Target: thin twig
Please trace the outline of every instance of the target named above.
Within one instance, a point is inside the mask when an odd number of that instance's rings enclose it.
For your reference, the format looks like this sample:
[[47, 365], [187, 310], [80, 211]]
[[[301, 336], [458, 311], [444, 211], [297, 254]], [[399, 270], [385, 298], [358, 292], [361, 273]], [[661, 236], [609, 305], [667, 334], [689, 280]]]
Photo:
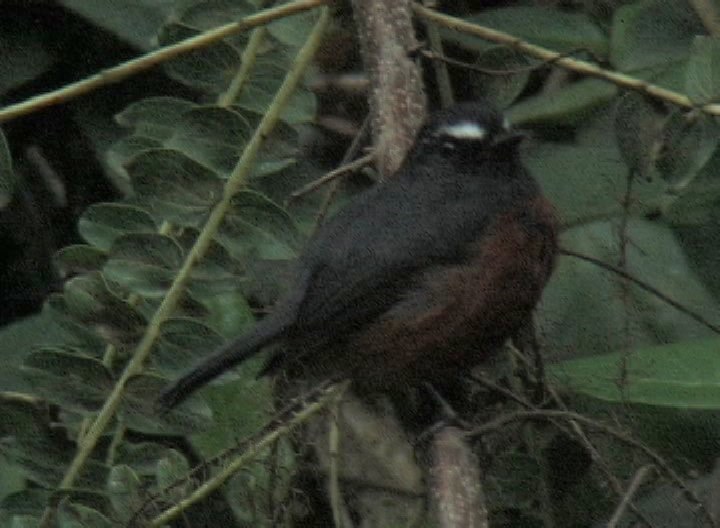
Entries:
[[[370, 130], [370, 117], [367, 115], [360, 129], [345, 153], [341, 161], [341, 165], [346, 164], [356, 155], [364, 141]], [[314, 228], [317, 229], [318, 226], [321, 225], [328, 211], [330, 206], [336, 195], [339, 187], [339, 180], [333, 180], [321, 206], [318, 210], [315, 220]]]
[[337, 168], [330, 171], [321, 177], [316, 179], [290, 194], [290, 200], [294, 200], [306, 194], [315, 190], [323, 185], [328, 183], [338, 177], [349, 172], [354, 172], [372, 163], [374, 159], [374, 154], [371, 153], [348, 163], [344, 164]]
[[648, 473], [655, 469], [653, 465], [646, 465], [639, 469], [634, 476], [626, 492], [623, 496], [618, 506], [607, 524], [606, 528], [615, 528], [626, 510], [632, 498], [648, 475]]
[[720, 335], [720, 326], [708, 321], [705, 317], [674, 300], [653, 286], [617, 267], [594, 257], [576, 252], [562, 247], [559, 252], [564, 255], [571, 256], [589, 262], [618, 275], [632, 282], [641, 288], [651, 293], [664, 302], [716, 333]]
[[[412, 5], [416, 14], [422, 18], [436, 23], [452, 30], [473, 35], [485, 40], [505, 45], [522, 53], [556, 65], [580, 74], [608, 81], [622, 88], [640, 92], [652, 97], [686, 108], [699, 108], [686, 95], [647, 82], [632, 76], [604, 69], [594, 64], [581, 60], [568, 58], [559, 53], [540, 46], [531, 44], [510, 34], [468, 22], [458, 18], [445, 15], [416, 3]], [[720, 104], [709, 104], [699, 107], [703, 112], [713, 115], [720, 115]]]

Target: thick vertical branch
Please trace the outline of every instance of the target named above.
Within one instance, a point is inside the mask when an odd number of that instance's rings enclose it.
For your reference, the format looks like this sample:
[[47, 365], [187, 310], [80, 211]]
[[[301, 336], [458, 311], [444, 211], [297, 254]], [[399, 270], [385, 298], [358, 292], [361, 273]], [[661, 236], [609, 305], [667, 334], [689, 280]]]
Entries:
[[410, 56], [410, 51], [417, 47], [412, 21], [410, 0], [353, 0], [353, 8], [364, 61], [370, 83], [370, 103], [372, 128], [376, 151], [377, 167], [381, 175], [386, 176], [396, 171], [413, 141], [416, 132], [425, 115], [426, 101], [420, 70]]
[[465, 435], [456, 427], [445, 427], [434, 436], [432, 446], [433, 465], [431, 472], [431, 480], [432, 496], [437, 514], [439, 526], [446, 528], [485, 528], [489, 527], [488, 513], [481, 484], [478, 464], [465, 439]]

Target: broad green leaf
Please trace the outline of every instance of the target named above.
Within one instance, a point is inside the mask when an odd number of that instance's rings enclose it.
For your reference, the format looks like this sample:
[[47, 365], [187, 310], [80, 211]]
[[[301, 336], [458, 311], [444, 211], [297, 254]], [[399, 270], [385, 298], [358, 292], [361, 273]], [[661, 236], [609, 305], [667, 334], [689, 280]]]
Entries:
[[154, 477], [157, 467], [157, 461], [165, 456], [171, 448], [156, 442], [147, 441], [135, 443], [125, 442], [119, 445], [116, 454], [115, 459], [116, 465], [126, 465], [133, 469], [138, 475], [145, 477]]
[[45, 402], [37, 398], [17, 393], [0, 393], [0, 414], [3, 418], [0, 422], [0, 438], [4, 438], [0, 445], [0, 455], [12, 462], [14, 466], [20, 468], [25, 476], [40, 484], [53, 487], [59, 483], [74, 451], [75, 445], [67, 440], [59, 441], [58, 432], [51, 427], [50, 410]]
[[60, 4], [85, 18], [94, 25], [104, 28], [126, 42], [147, 52], [155, 48], [154, 37], [158, 29], [170, 14], [175, 1], [159, 0], [138, 2], [137, 0], [94, 0], [90, 2], [83, 0], [59, 0]]
[[77, 350], [58, 347], [45, 347], [32, 353], [25, 359], [22, 368], [23, 373], [36, 391], [50, 402], [56, 403], [76, 412], [96, 411], [102, 406], [113, 385], [112, 376], [101, 361], [80, 355]]
[[664, 179], [673, 186], [676, 193], [682, 190], [682, 187], [702, 169], [716, 150], [720, 139], [719, 133], [720, 129], [710, 117], [698, 113], [686, 114], [677, 110], [669, 116], [665, 123], [662, 132], [662, 146], [656, 162], [657, 170]]
[[187, 2], [183, 5], [182, 3], [178, 4], [180, 10], [174, 15], [179, 21], [195, 29], [202, 30], [207, 30], [250, 15], [256, 11], [255, 7], [245, 0], [195, 0], [192, 2]]
[[222, 337], [209, 327], [198, 321], [187, 318], [172, 318], [165, 321], [162, 325], [156, 347], [151, 357], [151, 365], [156, 372], [170, 379], [177, 377], [199, 362], [201, 358], [206, 357], [224, 343]]
[[182, 454], [175, 450], [169, 450], [164, 457], [158, 461], [156, 475], [156, 481], [159, 488], [164, 488], [170, 486], [176, 481], [186, 476], [190, 468], [188, 461]]
[[136, 206], [120, 203], [100, 203], [89, 206], [79, 220], [78, 229], [82, 237], [89, 243], [107, 252], [118, 237], [129, 233], [157, 233], [157, 227], [151, 216], [144, 210]]
[[[697, 177], [693, 179], [672, 204], [666, 212], [665, 218], [675, 226], [685, 228], [683, 234], [697, 236], [700, 250], [705, 253], [709, 250], [716, 248], [720, 249], [720, 245], [714, 243], [708, 244], [716, 230], [716, 219], [720, 219], [720, 180], [717, 176], [720, 172], [720, 148], [713, 155]], [[713, 273], [717, 261], [715, 257], [708, 259], [712, 263]]]
[[282, 44], [289, 48], [289, 52], [294, 52], [304, 44], [317, 19], [317, 10], [309, 10], [293, 16], [281, 18], [272, 22], [268, 27], [269, 33]]
[[610, 44], [610, 61], [616, 69], [623, 71], [633, 71], [684, 60], [689, 55], [692, 43], [695, 36], [706, 32], [694, 10], [687, 1], [641, 0], [620, 7], [614, 13]]
[[[550, 360], [568, 359], [629, 350], [661, 344], [705, 338], [713, 335], [712, 331], [651, 293], [596, 265], [570, 256], [561, 256], [550, 282], [543, 295], [540, 313], [544, 339]], [[720, 322], [720, 308], [695, 273], [684, 252], [669, 228], [646, 221], [631, 218], [624, 229], [628, 242], [623, 252], [618, 230], [622, 225], [621, 220], [597, 222], [572, 228], [563, 233], [561, 246], [615, 265], [624, 258], [626, 271], [658, 289], [670, 298], [713, 321]]]
[[112, 528], [114, 525], [110, 520], [98, 511], [83, 505], [72, 502], [66, 499], [61, 501], [57, 510], [57, 523], [60, 528]]
[[38, 488], [26, 488], [5, 496], [0, 503], [0, 511], [4, 512], [11, 515], [35, 515], [39, 518], [44, 510], [51, 496], [51, 491]]
[[[76, 318], [69, 309], [63, 294], [55, 293], [48, 297], [43, 308], [43, 317], [52, 322], [57, 330], [51, 335], [55, 335], [67, 345], [76, 347], [82, 350], [91, 357], [102, 357], [106, 349], [107, 344], [105, 340]], [[39, 340], [39, 344], [46, 344], [47, 340]]]
[[568, 389], [607, 401], [665, 406], [682, 409], [720, 410], [720, 340], [714, 338], [700, 341], [687, 341], [661, 346], [641, 348], [629, 351], [625, 359], [625, 371], [623, 376], [623, 358], [619, 353], [615, 353], [567, 361], [551, 366], [549, 372], [555, 381]]
[[295, 257], [298, 248], [299, 238], [295, 225], [287, 213], [279, 206], [260, 193], [245, 190], [236, 194], [232, 200], [232, 207], [216, 237], [219, 242], [236, 258], [252, 255], [258, 258], [269, 259], [289, 259]]
[[209, 407], [199, 397], [192, 397], [177, 407], [165, 413], [160, 413], [156, 402], [160, 393], [166, 386], [168, 380], [156, 376], [146, 375], [139, 375], [129, 381], [119, 412], [127, 426], [137, 431], [148, 434], [168, 434], [187, 435], [206, 429], [212, 424], [212, 415]]
[[129, 176], [126, 169], [126, 164], [135, 156], [144, 151], [162, 148], [163, 144], [159, 140], [142, 136], [130, 135], [118, 140], [105, 152], [106, 164], [114, 180], [125, 196], [130, 195], [132, 188]]
[[65, 283], [64, 292], [64, 299], [68, 312], [79, 321], [89, 326], [99, 335], [111, 343], [122, 346], [133, 342], [141, 335], [146, 323], [144, 317], [133, 307], [109, 291], [102, 274], [95, 272], [73, 278]]
[[188, 156], [219, 173], [230, 173], [237, 163], [241, 153], [252, 134], [248, 120], [240, 114], [230, 109], [213, 106], [203, 106], [185, 113], [175, 129], [173, 135], [166, 141], [166, 146], [179, 150]]
[[175, 150], [161, 149], [142, 152], [131, 160], [127, 166], [138, 201], [147, 205], [156, 216], [183, 226], [197, 226], [202, 223], [212, 206], [220, 199], [222, 192], [222, 182], [215, 172], [187, 156]]
[[665, 116], [658, 104], [643, 95], [634, 92], [623, 95], [618, 102], [615, 115], [614, 131], [619, 149], [628, 167], [642, 177], [648, 179], [655, 176], [655, 158], [660, 140], [660, 133], [665, 120]]
[[480, 69], [486, 70], [487, 72], [468, 70], [473, 88], [473, 92], [477, 98], [491, 101], [501, 109], [511, 105], [524, 89], [530, 76], [530, 66], [535, 63], [524, 54], [505, 46], [496, 46], [488, 49], [480, 54], [474, 65]]
[[[241, 55], [238, 49], [224, 41], [220, 41], [179, 56], [164, 64], [166, 70], [170, 76], [188, 86], [214, 94], [220, 93], [228, 87], [232, 78], [240, 68], [241, 62]], [[179, 23], [170, 23], [162, 28], [158, 36], [161, 45], [166, 46], [198, 35], [199, 31]]]
[[164, 295], [174, 279], [178, 270], [182, 264], [185, 256], [183, 250], [175, 240], [168, 236], [155, 234], [134, 234], [122, 235], [116, 239], [108, 255], [108, 260], [103, 269], [104, 273], [108, 280], [118, 284], [130, 291], [147, 298], [158, 298]]
[[105, 252], [99, 248], [88, 245], [80, 244], [65, 247], [60, 250], [54, 255], [53, 262], [56, 268], [62, 277], [66, 278], [73, 275], [100, 270], [105, 262], [107, 257]]
[[[466, 18], [467, 21], [502, 31], [532, 43], [560, 52], [571, 52], [584, 49], [589, 50], [598, 57], [606, 57], [608, 49], [607, 35], [586, 15], [581, 13], [572, 13], [550, 8], [531, 6], [512, 6], [495, 9], [489, 9]], [[489, 45], [481, 40], [448, 30], [440, 30], [443, 37], [460, 43], [470, 49], [484, 49]]]
[[595, 79], [582, 79], [552, 91], [526, 98], [509, 108], [507, 114], [512, 123], [521, 125], [526, 124], [575, 125], [584, 121], [594, 111], [611, 101], [617, 94], [617, 87], [610, 83]]
[[[526, 154], [526, 164], [538, 180], [548, 197], [556, 206], [564, 223], [571, 225], [619, 215], [623, 210], [622, 197], [626, 191], [628, 171], [617, 149], [613, 145], [594, 144], [584, 144], [574, 145], [562, 143], [548, 142], [537, 145], [529, 145]], [[630, 206], [632, 212], [641, 214], [652, 210], [654, 202], [666, 191], [666, 185], [660, 181], [650, 181], [638, 180], [634, 185]], [[608, 128], [606, 134], [612, 139], [612, 130]]]
[[173, 134], [175, 128], [184, 114], [198, 106], [190, 101], [172, 97], [161, 96], [146, 98], [131, 104], [116, 116], [116, 121], [121, 125], [128, 128], [132, 128], [135, 135], [159, 141], [165, 140]]
[[[264, 115], [272, 102], [278, 89], [284, 80], [287, 69], [275, 52], [275, 56], [265, 56], [259, 59], [252, 77], [233, 104], [255, 114]], [[317, 113], [317, 98], [308, 90], [300, 86], [292, 95], [281, 115], [282, 120], [290, 124], [298, 124], [310, 122], [314, 119]]]
[[693, 39], [691, 54], [688, 62], [685, 94], [695, 103], [701, 105], [716, 102], [720, 99], [720, 39], [715, 37], [698, 36]]
[[115, 513], [123, 523], [129, 521], [133, 516], [143, 505], [141, 486], [141, 480], [131, 467], [124, 465], [116, 465], [111, 470], [107, 482], [107, 491]]

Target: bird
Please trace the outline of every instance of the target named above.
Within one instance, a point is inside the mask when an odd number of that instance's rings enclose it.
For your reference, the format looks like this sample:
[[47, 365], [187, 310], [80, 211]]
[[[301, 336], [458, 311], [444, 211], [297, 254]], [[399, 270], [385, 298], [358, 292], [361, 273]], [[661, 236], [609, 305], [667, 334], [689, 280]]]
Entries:
[[296, 261], [294, 283], [269, 314], [256, 323], [251, 330], [225, 345], [173, 383], [158, 398], [162, 409], [171, 409], [209, 381], [271, 345], [277, 345], [257, 376], [285, 374], [330, 379], [349, 378], [359, 391], [384, 392], [456, 376], [487, 359], [528, 321], [552, 272], [557, 252], [557, 213], [521, 160], [519, 146], [525, 135], [514, 130], [498, 108], [484, 101], [458, 103], [433, 113], [425, 120], [397, 173], [359, 195], [318, 229]]

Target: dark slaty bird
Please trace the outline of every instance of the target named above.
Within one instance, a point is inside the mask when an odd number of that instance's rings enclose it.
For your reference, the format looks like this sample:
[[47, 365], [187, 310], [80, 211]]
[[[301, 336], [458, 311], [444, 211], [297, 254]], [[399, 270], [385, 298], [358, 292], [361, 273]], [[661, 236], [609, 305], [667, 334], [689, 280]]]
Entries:
[[298, 261], [295, 283], [275, 309], [248, 332], [207, 358], [163, 393], [160, 402], [166, 409], [176, 405], [202, 385], [271, 344], [283, 342], [260, 374], [299, 373], [320, 377], [349, 377], [359, 390], [386, 391], [424, 381], [443, 380], [481, 362], [527, 321], [552, 271], [556, 250], [556, 221], [553, 210], [520, 160], [518, 146], [522, 136], [513, 132], [498, 111], [484, 103], [463, 103], [433, 114], [424, 124], [400, 169], [394, 176], [361, 195], [319, 229]]

